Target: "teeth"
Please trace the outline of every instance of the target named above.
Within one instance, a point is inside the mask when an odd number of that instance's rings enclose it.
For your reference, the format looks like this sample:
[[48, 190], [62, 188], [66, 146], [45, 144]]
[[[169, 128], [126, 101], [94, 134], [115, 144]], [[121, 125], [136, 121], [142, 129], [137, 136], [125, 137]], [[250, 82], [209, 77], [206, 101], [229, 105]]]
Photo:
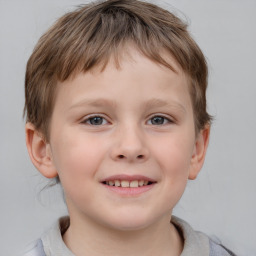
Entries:
[[120, 187], [121, 184], [119, 180], [115, 180], [114, 182], [116, 187]]
[[116, 184], [112, 181], [110, 181], [109, 180], [108, 185], [113, 186]]
[[138, 181], [131, 181], [130, 183], [130, 187], [136, 188], [137, 186], [138, 188]]
[[141, 181], [140, 180], [138, 184], [140, 187], [144, 185], [144, 181], [142, 180]]
[[120, 187], [129, 188], [129, 187], [131, 188], [135, 188], [145, 186], [149, 184], [149, 181], [139, 180], [140, 181], [136, 180], [130, 181], [130, 182], [125, 180], [119, 181], [121, 180], [115, 180], [111, 181], [107, 181], [106, 184], [110, 186]]
[[129, 181], [121, 181], [121, 187], [129, 187]]

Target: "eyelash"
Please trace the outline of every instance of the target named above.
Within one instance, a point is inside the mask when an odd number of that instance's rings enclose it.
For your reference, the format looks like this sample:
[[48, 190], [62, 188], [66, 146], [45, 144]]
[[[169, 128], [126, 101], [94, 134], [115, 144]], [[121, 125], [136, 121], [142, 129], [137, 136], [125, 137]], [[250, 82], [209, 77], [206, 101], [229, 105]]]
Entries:
[[[93, 126], [99, 126], [107, 124], [109, 122], [106, 120], [107, 119], [99, 115], [93, 115], [95, 116], [91, 116], [82, 121], [81, 123], [86, 124]], [[97, 119], [95, 118], [99, 118], [105, 123], [96, 124], [94, 124], [92, 123], [93, 119]], [[105, 119], [105, 122], [104, 121]]]
[[[153, 122], [151, 121], [155, 118], [161, 118], [163, 121], [163, 123], [159, 124], [155, 124], [157, 126], [169, 124], [174, 122], [169, 118], [166, 117], [162, 115], [155, 115], [151, 117], [147, 122], [148, 124], [149, 121]], [[150, 124], [153, 125], [154, 125], [154, 124]]]
[[[99, 126], [106, 125], [108, 123], [107, 119], [99, 115], [95, 115], [87, 118], [80, 123], [85, 124], [92, 126]], [[161, 115], [155, 115], [149, 118], [146, 124], [150, 124], [148, 123], [151, 122], [150, 126], [151, 125], [159, 126], [168, 124], [173, 123], [175, 123], [171, 119]], [[163, 123], [157, 124], [153, 124], [152, 122], [154, 118], [158, 118], [158, 122], [159, 120], [159, 119], [163, 121]], [[98, 124], [92, 123], [95, 121], [99, 121], [99, 123]], [[157, 121], [156, 119], [155, 121]]]

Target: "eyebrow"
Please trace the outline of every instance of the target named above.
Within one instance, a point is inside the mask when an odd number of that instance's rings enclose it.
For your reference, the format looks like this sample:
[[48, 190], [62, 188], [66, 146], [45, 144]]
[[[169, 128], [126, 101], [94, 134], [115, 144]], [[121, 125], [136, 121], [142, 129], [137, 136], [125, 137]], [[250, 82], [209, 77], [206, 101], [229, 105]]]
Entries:
[[151, 107], [167, 107], [176, 108], [180, 110], [185, 113], [187, 112], [185, 107], [180, 103], [177, 101], [172, 100], [171, 102], [164, 100], [156, 98], [154, 98], [145, 102], [145, 109], [147, 109]]
[[[157, 108], [158, 107], [169, 107], [176, 108], [180, 110], [185, 113], [187, 112], [185, 108], [182, 104], [177, 101], [173, 101], [169, 102], [165, 100], [157, 98], [153, 98], [149, 100], [144, 102], [143, 104], [143, 108], [145, 109], [149, 109], [153, 107]], [[117, 107], [117, 103], [114, 101], [103, 98], [99, 98], [97, 99], [84, 99], [72, 105], [69, 109], [71, 109], [84, 106], [101, 107], [103, 106], [115, 108]]]
[[99, 107], [106, 106], [116, 107], [116, 103], [112, 101], [111, 101], [103, 98], [100, 98], [96, 99], [85, 99], [78, 102], [72, 105], [70, 108], [71, 109], [87, 105], [95, 107]]

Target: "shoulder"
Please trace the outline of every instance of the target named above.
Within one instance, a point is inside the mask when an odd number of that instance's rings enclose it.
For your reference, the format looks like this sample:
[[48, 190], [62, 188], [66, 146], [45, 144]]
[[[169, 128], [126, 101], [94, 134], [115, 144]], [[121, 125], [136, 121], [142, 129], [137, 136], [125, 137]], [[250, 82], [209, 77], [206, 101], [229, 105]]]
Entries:
[[66, 216], [59, 219], [46, 233], [42, 235], [41, 239], [46, 256], [47, 255], [53, 255], [70, 256], [74, 256], [74, 255], [66, 246], [62, 238], [62, 236], [65, 232], [69, 226], [69, 217]]
[[214, 241], [211, 239], [209, 239], [210, 251], [210, 256], [236, 256], [233, 252], [226, 248], [225, 246], [218, 242]]
[[22, 255], [25, 256], [46, 256], [46, 255], [43, 248], [42, 240], [40, 239], [38, 239], [32, 247], [33, 248], [28, 249], [26, 253]]
[[69, 225], [69, 218], [67, 217], [62, 217], [56, 222], [55, 222], [53, 226], [42, 235], [40, 239], [38, 239], [32, 246], [31, 245], [29, 250], [24, 254], [21, 256], [43, 256], [50, 255], [57, 256], [55, 255], [68, 256], [74, 256], [72, 252], [68, 249], [63, 241], [62, 236], [62, 235], [66, 230]]
[[184, 241], [184, 247], [181, 256], [207, 256], [205, 255], [214, 256], [236, 256], [236, 255], [219, 243], [215, 241], [214, 241], [205, 234], [201, 232], [195, 231], [188, 223], [181, 219], [174, 216], [172, 216], [172, 222], [176, 227], [179, 231], [183, 237]]

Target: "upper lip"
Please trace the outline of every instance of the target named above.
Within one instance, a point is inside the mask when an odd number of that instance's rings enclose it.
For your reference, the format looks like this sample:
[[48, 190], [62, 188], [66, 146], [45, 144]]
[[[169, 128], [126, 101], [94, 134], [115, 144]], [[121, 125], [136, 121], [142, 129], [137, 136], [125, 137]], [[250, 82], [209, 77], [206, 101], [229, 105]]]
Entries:
[[156, 182], [157, 181], [153, 179], [146, 176], [140, 175], [131, 175], [121, 174], [119, 175], [113, 175], [101, 180], [101, 182], [113, 181], [115, 180], [132, 181], [136, 180], [140, 181], [140, 180], [152, 182]]

